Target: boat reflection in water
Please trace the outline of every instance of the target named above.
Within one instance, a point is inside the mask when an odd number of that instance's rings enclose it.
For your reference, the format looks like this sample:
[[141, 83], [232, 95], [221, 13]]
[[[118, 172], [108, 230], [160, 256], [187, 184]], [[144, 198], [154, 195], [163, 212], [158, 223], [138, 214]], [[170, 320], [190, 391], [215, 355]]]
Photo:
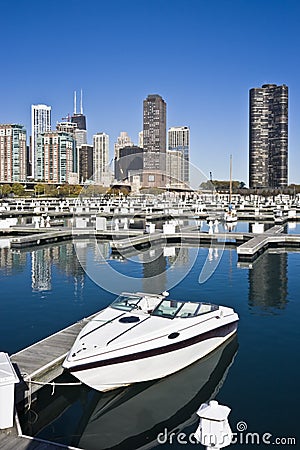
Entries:
[[152, 448], [159, 444], [157, 440], [159, 433], [163, 433], [166, 429], [170, 432], [175, 429], [177, 434], [195, 423], [195, 431], [198, 424], [197, 410], [201, 404], [216, 396], [224, 381], [238, 348], [237, 337], [235, 334], [231, 339], [201, 360], [173, 375], [158, 380], [140, 383], [108, 392], [98, 392], [85, 386], [79, 387], [57, 387], [54, 396], [50, 397], [51, 390], [47, 388], [40, 391], [38, 400], [32, 404], [31, 411], [27, 412], [22, 418], [23, 433], [89, 450], [119, 449], [128, 450]]

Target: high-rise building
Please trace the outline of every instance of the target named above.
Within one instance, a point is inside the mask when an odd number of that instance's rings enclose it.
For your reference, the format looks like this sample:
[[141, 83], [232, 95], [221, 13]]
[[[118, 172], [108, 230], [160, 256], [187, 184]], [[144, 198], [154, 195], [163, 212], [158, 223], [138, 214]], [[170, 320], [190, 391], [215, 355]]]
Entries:
[[22, 125], [14, 124], [0, 124], [0, 182], [22, 182], [26, 181], [27, 170], [27, 157], [26, 134], [26, 130]]
[[288, 87], [285, 85], [278, 86], [275, 84], [266, 84], [259, 88], [254, 88], [250, 90], [249, 145], [249, 184], [250, 188], [282, 188], [287, 186], [288, 182]]
[[51, 107], [43, 104], [31, 105], [31, 158], [30, 162], [32, 167], [32, 176], [35, 180], [36, 172], [36, 157], [37, 141], [38, 135], [44, 132], [47, 132], [51, 130]]
[[108, 185], [109, 183], [109, 137], [105, 132], [100, 132], [93, 136], [93, 140], [94, 156], [93, 163], [94, 181], [99, 184]]
[[87, 143], [87, 130], [80, 129], [76, 128], [74, 134], [74, 135], [76, 142], [77, 148], [79, 148], [83, 145], [86, 145]]
[[181, 188], [185, 186], [183, 179], [184, 159], [181, 151], [173, 150], [167, 150], [166, 166], [167, 178], [167, 184], [171, 187], [181, 187]]
[[127, 132], [122, 131], [117, 139], [117, 141], [114, 145], [114, 154], [115, 160], [118, 160], [119, 158], [119, 151], [120, 149], [128, 146], [129, 147], [134, 145], [129, 137]]
[[150, 186], [164, 186], [166, 183], [166, 103], [160, 95], [154, 94], [155, 95], [150, 95], [143, 101], [143, 137], [144, 159], [144, 167], [143, 184]]
[[80, 147], [79, 148], [79, 182], [82, 183], [86, 182], [86, 181], [91, 179], [93, 175], [93, 146], [84, 144]]
[[58, 131], [65, 132], [71, 134], [74, 138], [75, 136], [75, 132], [77, 128], [77, 124], [72, 122], [67, 121], [57, 122], [56, 129]]
[[79, 130], [86, 130], [86, 117], [83, 113], [82, 95], [82, 91], [81, 89], [80, 106], [80, 113], [77, 113], [76, 96], [76, 90], [74, 93], [74, 111], [72, 116], [71, 119], [72, 122], [77, 124], [78, 131]]
[[182, 164], [182, 177], [181, 181], [187, 185], [189, 184], [189, 164], [190, 142], [190, 129], [186, 125], [181, 127], [173, 127], [169, 128], [168, 133], [168, 150], [171, 151], [181, 152], [182, 156], [181, 160]]
[[51, 183], [78, 183], [78, 168], [77, 159], [76, 142], [72, 135], [68, 133], [57, 131], [52, 131], [48, 132], [42, 133], [37, 137], [36, 156], [36, 172], [35, 179]]

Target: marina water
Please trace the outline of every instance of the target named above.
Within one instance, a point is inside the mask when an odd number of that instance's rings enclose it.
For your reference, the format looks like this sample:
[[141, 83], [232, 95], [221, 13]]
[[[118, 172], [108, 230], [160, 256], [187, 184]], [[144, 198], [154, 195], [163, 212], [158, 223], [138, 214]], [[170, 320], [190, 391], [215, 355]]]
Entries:
[[[56, 442], [88, 449], [127, 449], [160, 447], [165, 448], [194, 448], [196, 444], [189, 442], [189, 436], [197, 429], [198, 419], [195, 413], [201, 403], [213, 398], [232, 409], [229, 418], [232, 431], [237, 433], [237, 442], [232, 448], [247, 448], [254, 445], [244, 443], [247, 432], [257, 433], [259, 439], [268, 432], [271, 444], [276, 438], [295, 437], [299, 446], [299, 344], [300, 332], [299, 321], [300, 253], [272, 250], [265, 253], [254, 263], [242, 266], [237, 264], [237, 255], [234, 248], [154, 247], [126, 258], [111, 255], [109, 243], [88, 241], [75, 244], [71, 242], [17, 251], [0, 247], [1, 317], [1, 350], [11, 354], [107, 306], [115, 297], [115, 292], [125, 290], [122, 285], [115, 285], [112, 293], [101, 287], [101, 277], [113, 277], [108, 282], [114, 283], [115, 272], [129, 279], [127, 289], [143, 291], [170, 291], [170, 298], [200, 300], [230, 306], [238, 312], [240, 319], [237, 337], [202, 361], [166, 379], [142, 384], [106, 393], [96, 392], [84, 386], [57, 386], [53, 396], [52, 387], [42, 388], [37, 399], [21, 417], [23, 432]], [[207, 281], [199, 285], [199, 275], [204, 265], [211, 269]], [[184, 433], [186, 443], [178, 443], [178, 433]], [[72, 382], [71, 376], [64, 375], [57, 381]], [[268, 446], [260, 440], [259, 447]], [[275, 448], [288, 448], [282, 444]]]

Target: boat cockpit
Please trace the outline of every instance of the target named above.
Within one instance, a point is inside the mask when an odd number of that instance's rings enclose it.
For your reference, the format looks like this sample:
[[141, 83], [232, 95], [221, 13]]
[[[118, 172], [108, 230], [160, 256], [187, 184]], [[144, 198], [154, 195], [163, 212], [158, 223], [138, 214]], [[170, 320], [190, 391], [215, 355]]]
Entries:
[[218, 310], [220, 308], [216, 305], [201, 302], [197, 303], [165, 299], [156, 307], [152, 313], [153, 316], [158, 316], [168, 318], [188, 318], [197, 316]]
[[124, 293], [119, 296], [111, 305], [112, 308], [127, 312], [131, 312], [148, 314], [165, 318], [186, 318], [193, 317], [208, 313], [219, 309], [218, 305], [200, 302], [189, 302], [166, 299], [165, 295], [143, 294], [128, 294]]

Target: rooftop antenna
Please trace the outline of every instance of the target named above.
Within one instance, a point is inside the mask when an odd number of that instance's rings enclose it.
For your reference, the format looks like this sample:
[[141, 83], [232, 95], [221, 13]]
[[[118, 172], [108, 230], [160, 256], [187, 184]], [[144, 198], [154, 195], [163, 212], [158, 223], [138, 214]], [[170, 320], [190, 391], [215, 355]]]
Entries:
[[83, 114], [83, 110], [82, 99], [82, 90], [81, 88], [81, 92], [80, 105], [80, 114]]
[[74, 116], [76, 113], [76, 91], [74, 91]]

